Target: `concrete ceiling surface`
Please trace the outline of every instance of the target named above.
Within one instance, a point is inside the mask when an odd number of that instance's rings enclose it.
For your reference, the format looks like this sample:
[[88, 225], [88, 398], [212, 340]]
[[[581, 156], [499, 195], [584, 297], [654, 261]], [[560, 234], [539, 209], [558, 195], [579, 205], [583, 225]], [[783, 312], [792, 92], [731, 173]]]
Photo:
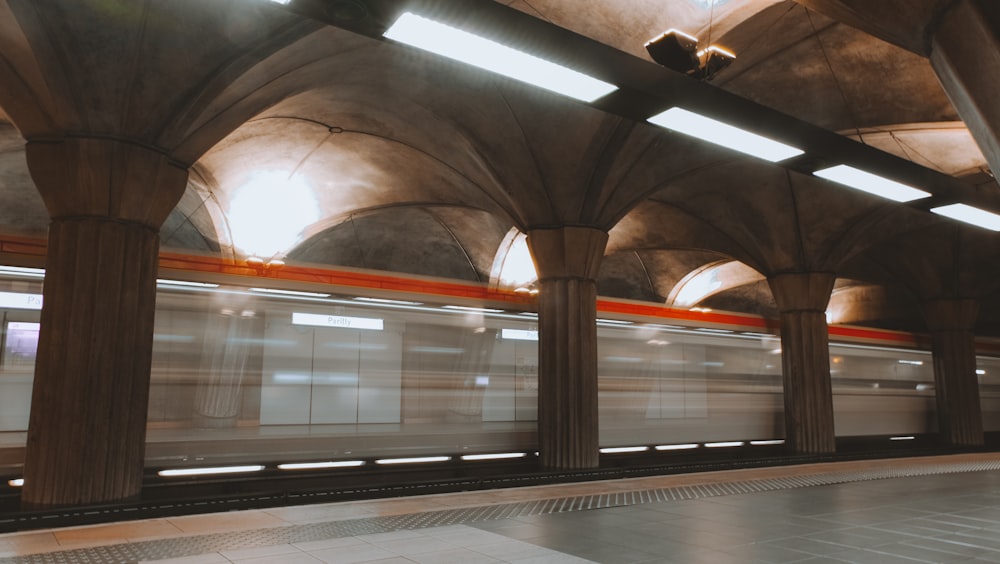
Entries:
[[[998, 275], [995, 236], [835, 185], [793, 168], [767, 163], [417, 50], [322, 24], [264, 0], [81, 2], [74, 0], [0, 0], [0, 232], [43, 237], [49, 220], [24, 163], [24, 140], [82, 136], [113, 137], [155, 148], [191, 169], [188, 190], [161, 230], [164, 248], [244, 259], [252, 255], [337, 267], [361, 268], [487, 282], [507, 232], [575, 224], [610, 231], [608, 250], [598, 283], [601, 294], [663, 303], [705, 266], [734, 261], [747, 266], [718, 271], [718, 287], [702, 301], [709, 307], [772, 315], [776, 310], [764, 277], [784, 272], [831, 271], [854, 281], [837, 306], [866, 325], [919, 328], [894, 301], [972, 294], [993, 305]], [[736, 51], [736, 61], [709, 81], [710, 85], [952, 177], [974, 175], [978, 193], [995, 200], [1000, 193], [979, 150], [946, 96], [913, 31], [939, 11], [943, 2], [915, 0], [893, 21], [881, 2], [756, 0], [514, 0], [499, 3], [648, 61], [643, 42], [672, 26]]]

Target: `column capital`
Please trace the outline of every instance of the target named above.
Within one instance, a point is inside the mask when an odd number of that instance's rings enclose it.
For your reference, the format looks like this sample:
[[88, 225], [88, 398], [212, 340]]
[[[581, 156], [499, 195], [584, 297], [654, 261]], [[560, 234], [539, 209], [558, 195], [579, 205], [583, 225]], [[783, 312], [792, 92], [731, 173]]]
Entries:
[[173, 162], [164, 154], [131, 142], [101, 138], [69, 137], [54, 141], [31, 141], [26, 146], [27, 163], [33, 180], [42, 197], [50, 215], [55, 220], [74, 217], [99, 217], [140, 224], [158, 230], [181, 198], [187, 185], [187, 170]]
[[979, 305], [978, 299], [936, 299], [924, 301], [921, 305], [922, 313], [929, 330], [933, 332], [962, 331], [972, 331], [978, 315]]
[[834, 273], [824, 272], [793, 272], [774, 274], [767, 279], [779, 311], [786, 312], [804, 311], [825, 312], [829, 302], [836, 277]]
[[540, 281], [551, 279], [576, 279], [596, 280], [609, 236], [605, 231], [591, 227], [565, 226], [565, 227], [546, 229], [532, 229], [527, 232], [527, 241]]

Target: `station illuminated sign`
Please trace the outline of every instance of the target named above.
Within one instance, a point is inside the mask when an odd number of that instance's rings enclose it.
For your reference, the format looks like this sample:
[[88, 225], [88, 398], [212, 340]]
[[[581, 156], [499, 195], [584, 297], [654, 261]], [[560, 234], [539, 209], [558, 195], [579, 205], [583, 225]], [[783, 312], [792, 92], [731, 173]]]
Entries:
[[5, 292], [0, 292], [0, 308], [15, 309], [41, 310], [42, 306], [42, 295], [38, 294], [32, 294]]
[[538, 341], [538, 332], [533, 330], [524, 330], [503, 328], [501, 332], [501, 338], [509, 340]]
[[292, 316], [292, 325], [339, 328], [382, 331], [384, 327], [383, 319], [317, 314], [295, 312]]

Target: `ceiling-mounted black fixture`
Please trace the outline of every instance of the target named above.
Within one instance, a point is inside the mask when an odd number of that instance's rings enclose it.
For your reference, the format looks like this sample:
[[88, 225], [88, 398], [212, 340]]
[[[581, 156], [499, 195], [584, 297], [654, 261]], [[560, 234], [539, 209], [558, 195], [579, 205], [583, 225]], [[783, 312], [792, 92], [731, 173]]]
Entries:
[[699, 51], [697, 38], [675, 29], [670, 29], [645, 44], [645, 48], [654, 61], [670, 69], [701, 80], [709, 80], [718, 72], [729, 65], [736, 58], [733, 53], [714, 45]]

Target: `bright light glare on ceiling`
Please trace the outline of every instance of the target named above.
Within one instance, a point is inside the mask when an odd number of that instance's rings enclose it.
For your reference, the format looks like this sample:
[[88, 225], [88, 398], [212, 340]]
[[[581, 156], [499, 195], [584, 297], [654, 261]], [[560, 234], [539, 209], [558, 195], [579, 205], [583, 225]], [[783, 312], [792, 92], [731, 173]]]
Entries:
[[802, 150], [767, 138], [678, 107], [674, 107], [646, 119], [651, 123], [718, 145], [769, 161], [776, 162], [803, 154]]
[[617, 89], [615, 85], [597, 79], [484, 38], [411, 13], [406, 12], [384, 33], [384, 37], [397, 41], [558, 93], [586, 102], [591, 102]]
[[995, 231], [1000, 231], [1000, 215], [961, 203], [932, 208], [930, 211], [934, 213], [990, 230]]
[[815, 171], [814, 175], [875, 195], [901, 203], [915, 200], [930, 196], [928, 192], [846, 165], [838, 165], [833, 167]]
[[267, 171], [254, 174], [235, 194], [228, 211], [228, 220], [234, 245], [246, 254], [266, 258], [287, 253], [300, 239], [303, 228], [317, 221], [320, 216], [319, 206], [312, 190], [301, 176], [289, 177], [287, 172], [275, 171]]
[[673, 300], [673, 305], [679, 307], [689, 307], [698, 303], [706, 297], [716, 292], [722, 286], [722, 282], [719, 278], [719, 273], [720, 269], [717, 267], [712, 267], [693, 276], [686, 277], [678, 284], [680, 288]]
[[529, 249], [525, 233], [518, 233], [508, 247], [504, 256], [500, 257], [502, 261], [498, 277], [500, 285], [510, 288], [526, 287], [538, 280], [538, 276]]

